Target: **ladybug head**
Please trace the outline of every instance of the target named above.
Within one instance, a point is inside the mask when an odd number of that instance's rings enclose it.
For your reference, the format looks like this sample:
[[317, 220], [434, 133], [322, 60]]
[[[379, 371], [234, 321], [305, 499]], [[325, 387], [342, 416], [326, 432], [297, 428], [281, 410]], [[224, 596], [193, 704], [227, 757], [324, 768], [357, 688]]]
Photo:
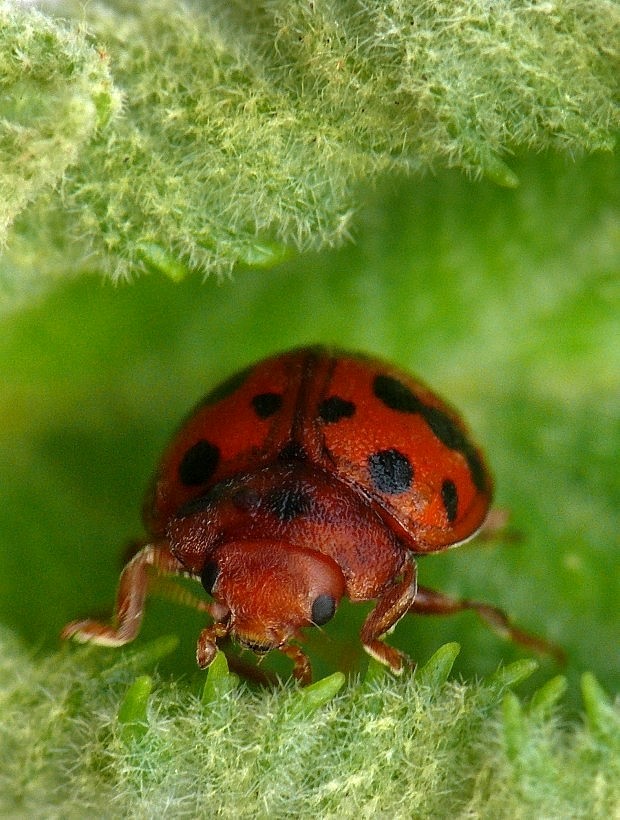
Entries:
[[234, 541], [224, 545], [218, 549], [213, 560], [207, 562], [201, 576], [203, 585], [216, 601], [216, 609], [232, 634], [240, 643], [258, 653], [264, 653], [286, 643], [301, 627], [325, 624], [331, 619], [344, 592], [345, 582], [339, 567], [331, 559], [316, 551], [269, 540]]

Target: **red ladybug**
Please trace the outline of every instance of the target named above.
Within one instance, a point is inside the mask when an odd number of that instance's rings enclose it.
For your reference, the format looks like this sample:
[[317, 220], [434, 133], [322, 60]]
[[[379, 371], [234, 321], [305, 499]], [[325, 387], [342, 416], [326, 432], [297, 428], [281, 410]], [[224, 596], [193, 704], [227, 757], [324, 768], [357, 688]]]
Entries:
[[217, 640], [229, 635], [259, 655], [277, 648], [294, 661], [293, 675], [305, 682], [312, 678], [308, 658], [296, 642], [302, 628], [330, 621], [343, 595], [354, 601], [377, 599], [361, 630], [361, 643], [368, 653], [398, 674], [409, 661], [405, 655], [381, 640], [407, 612], [446, 614], [471, 608], [501, 632], [536, 649], [548, 650], [548, 645], [513, 628], [500, 610], [472, 601], [460, 601], [417, 585], [416, 555], [444, 550], [470, 539], [486, 520], [493, 485], [482, 455], [458, 415], [424, 385], [394, 367], [374, 358], [309, 346], [269, 358], [233, 376], [208, 394], [181, 428], [164, 456], [143, 512], [149, 540], [121, 572], [113, 626], [86, 619], [67, 624], [62, 637], [116, 647], [133, 640], [139, 631], [151, 574], [184, 576], [200, 581], [213, 601], [194, 600], [196, 606], [210, 614], [213, 622], [199, 634], [197, 664], [206, 668], [216, 656]]

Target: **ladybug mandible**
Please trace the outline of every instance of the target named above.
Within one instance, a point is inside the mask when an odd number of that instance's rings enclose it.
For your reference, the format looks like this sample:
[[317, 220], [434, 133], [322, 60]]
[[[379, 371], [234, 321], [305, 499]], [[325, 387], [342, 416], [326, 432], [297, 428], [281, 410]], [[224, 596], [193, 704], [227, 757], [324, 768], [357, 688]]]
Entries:
[[309, 659], [297, 643], [301, 628], [330, 621], [343, 595], [354, 601], [377, 600], [360, 632], [364, 650], [398, 674], [409, 658], [380, 639], [408, 612], [448, 614], [471, 608], [501, 633], [543, 652], [549, 645], [512, 627], [500, 610], [474, 601], [459, 600], [417, 585], [416, 555], [445, 550], [472, 538], [486, 519], [493, 487], [484, 459], [458, 415], [428, 388], [396, 368], [374, 358], [309, 346], [269, 358], [235, 375], [208, 394], [178, 432], [162, 460], [143, 512], [149, 540], [125, 567], [120, 578], [113, 626], [86, 619], [72, 622], [63, 629], [62, 637], [116, 647], [133, 640], [139, 631], [151, 575], [184, 576], [200, 581], [212, 600], [195, 599], [194, 604], [213, 618], [197, 639], [197, 663], [204, 669], [214, 660], [218, 640], [229, 635], [259, 655], [277, 648], [294, 661], [293, 675], [305, 683], [311, 679]]

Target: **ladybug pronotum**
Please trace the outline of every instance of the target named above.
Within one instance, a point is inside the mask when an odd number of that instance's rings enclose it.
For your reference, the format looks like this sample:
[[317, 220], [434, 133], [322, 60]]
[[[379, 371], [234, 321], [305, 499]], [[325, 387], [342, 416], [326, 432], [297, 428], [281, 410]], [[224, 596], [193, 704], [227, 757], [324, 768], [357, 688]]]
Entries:
[[200, 581], [212, 600], [195, 599], [194, 604], [212, 618], [197, 640], [197, 663], [204, 669], [214, 660], [218, 640], [228, 635], [260, 655], [277, 648], [293, 661], [293, 675], [305, 683], [311, 679], [310, 662], [298, 643], [301, 628], [328, 623], [344, 595], [353, 601], [377, 600], [361, 629], [360, 639], [366, 652], [398, 674], [410, 663], [405, 655], [381, 639], [407, 613], [449, 614], [471, 608], [503, 635], [544, 652], [550, 645], [511, 626], [501, 610], [473, 601], [456, 599], [418, 585], [416, 556], [451, 548], [470, 539], [484, 523], [492, 496], [492, 482], [482, 455], [458, 415], [424, 385], [394, 367], [374, 358], [311, 346], [271, 357], [233, 376], [208, 394], [181, 428], [164, 455], [143, 512], [149, 538], [121, 573], [113, 625], [85, 619], [67, 624], [62, 637], [116, 647], [134, 640], [140, 628], [150, 580], [156, 575], [187, 577]]

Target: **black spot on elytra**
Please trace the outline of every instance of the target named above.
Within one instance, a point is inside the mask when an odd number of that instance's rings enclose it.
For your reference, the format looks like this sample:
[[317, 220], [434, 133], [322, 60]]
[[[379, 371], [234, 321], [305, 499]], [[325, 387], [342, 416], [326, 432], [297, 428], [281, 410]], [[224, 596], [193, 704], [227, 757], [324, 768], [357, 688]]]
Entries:
[[436, 437], [447, 447], [454, 450], [464, 451], [468, 444], [467, 438], [450, 417], [440, 409], [433, 407], [425, 406], [421, 412], [424, 418]]
[[313, 505], [311, 496], [300, 487], [294, 486], [292, 487], [282, 487], [272, 491], [268, 494], [265, 500], [266, 508], [281, 521], [285, 522], [290, 521], [299, 516], [306, 515], [311, 511]]
[[201, 575], [201, 582], [207, 593], [211, 594], [220, 572], [218, 565], [215, 561], [208, 561], [203, 568]]
[[248, 367], [234, 374], [227, 379], [223, 381], [211, 390], [204, 398], [201, 403], [201, 406], [211, 405], [228, 397], [236, 392], [244, 383], [253, 369], [253, 367]]
[[308, 457], [306, 450], [301, 444], [295, 441], [290, 441], [285, 445], [283, 446], [279, 453], [279, 460], [286, 462], [299, 462], [306, 461]]
[[479, 491], [484, 491], [486, 487], [486, 473], [476, 449], [463, 432], [447, 414], [437, 408], [425, 406], [422, 414], [432, 431], [445, 446], [462, 454], [466, 459], [474, 484]]
[[393, 410], [406, 413], [417, 413], [421, 415], [429, 426], [436, 437], [448, 448], [460, 452], [467, 461], [473, 483], [479, 491], [484, 491], [487, 486], [485, 470], [477, 450], [454, 420], [441, 409], [425, 404], [404, 384], [397, 379], [379, 373], [375, 378], [373, 384], [373, 391], [375, 395], [384, 405]]
[[396, 449], [377, 451], [368, 457], [368, 466], [371, 479], [376, 489], [386, 494], [400, 494], [407, 491], [411, 486], [413, 478], [413, 469], [407, 457]]
[[349, 418], [353, 416], [356, 410], [355, 404], [338, 396], [333, 396], [324, 400], [319, 404], [318, 411], [319, 417], [326, 423], [334, 423], [344, 418]]
[[220, 458], [220, 451], [217, 446], [206, 440], [200, 440], [187, 450], [183, 457], [178, 470], [180, 480], [186, 486], [197, 486], [206, 483], [212, 476], [217, 468]]
[[312, 605], [311, 616], [312, 623], [319, 626], [326, 624], [334, 616], [336, 609], [336, 601], [330, 594], [320, 594], [314, 601]]
[[389, 376], [378, 374], [373, 381], [373, 391], [376, 397], [385, 405], [389, 408], [399, 412], [412, 413], [422, 413], [424, 406], [418, 398], [408, 387], [398, 380]]
[[269, 392], [255, 395], [252, 399], [252, 406], [257, 416], [261, 419], [267, 419], [281, 409], [283, 401], [282, 394]]
[[456, 520], [458, 513], [458, 492], [455, 483], [449, 479], [445, 479], [442, 484], [441, 492], [442, 500], [446, 513], [448, 521], [451, 523]]

